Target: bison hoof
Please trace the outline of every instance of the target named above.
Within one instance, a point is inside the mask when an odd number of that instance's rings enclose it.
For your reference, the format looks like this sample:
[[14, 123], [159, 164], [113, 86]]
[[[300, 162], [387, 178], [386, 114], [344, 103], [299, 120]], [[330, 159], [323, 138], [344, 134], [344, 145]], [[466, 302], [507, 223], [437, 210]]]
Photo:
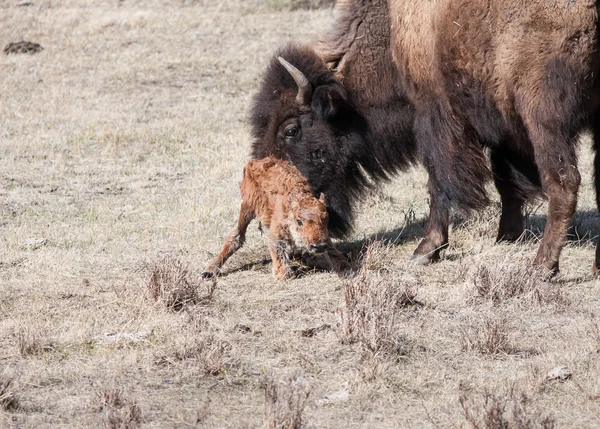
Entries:
[[544, 261], [540, 261], [537, 257], [533, 264], [533, 265], [539, 267], [543, 272], [543, 276], [548, 280], [556, 276], [559, 272], [559, 262]]
[[505, 242], [512, 243], [520, 241], [523, 236], [523, 231], [515, 231], [511, 232], [499, 232], [497, 237], [496, 242], [499, 243]]
[[421, 265], [429, 265], [430, 263], [438, 261], [440, 259], [439, 255], [429, 254], [425, 254], [425, 255], [414, 253], [411, 259], [411, 260], [414, 264]]

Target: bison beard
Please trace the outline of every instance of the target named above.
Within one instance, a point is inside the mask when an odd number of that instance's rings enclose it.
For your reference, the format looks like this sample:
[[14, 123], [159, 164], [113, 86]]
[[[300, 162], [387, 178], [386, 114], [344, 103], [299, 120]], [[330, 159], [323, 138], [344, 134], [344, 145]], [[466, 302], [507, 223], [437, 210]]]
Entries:
[[[372, 184], [421, 161], [429, 173], [430, 213], [425, 236], [414, 255], [425, 263], [438, 258], [440, 250], [448, 244], [449, 210], [478, 210], [487, 203], [485, 184], [492, 175], [501, 197], [502, 209], [498, 240], [516, 240], [524, 231], [523, 204], [532, 197], [547, 196], [549, 200], [548, 221], [535, 263], [557, 272], [560, 252], [576, 205], [579, 176], [575, 148], [578, 135], [588, 127], [594, 131], [595, 149], [599, 147], [600, 59], [598, 40], [598, 5], [592, 1], [563, 4], [511, 0], [504, 2], [471, 0], [428, 2], [409, 0], [352, 0], [339, 3], [337, 20], [332, 30], [316, 48], [289, 46], [280, 50], [270, 63], [254, 102], [251, 119], [254, 139], [252, 154], [255, 158], [271, 155], [291, 161], [307, 177], [315, 193], [324, 192], [329, 200], [330, 231], [340, 237], [351, 231], [354, 201]], [[311, 84], [310, 100], [298, 96], [299, 84], [278, 60], [278, 55], [297, 68]], [[485, 148], [489, 149], [492, 171], [490, 175]], [[600, 264], [598, 249], [594, 269]], [[596, 154], [596, 172], [600, 165]], [[596, 190], [600, 184], [596, 173]]]

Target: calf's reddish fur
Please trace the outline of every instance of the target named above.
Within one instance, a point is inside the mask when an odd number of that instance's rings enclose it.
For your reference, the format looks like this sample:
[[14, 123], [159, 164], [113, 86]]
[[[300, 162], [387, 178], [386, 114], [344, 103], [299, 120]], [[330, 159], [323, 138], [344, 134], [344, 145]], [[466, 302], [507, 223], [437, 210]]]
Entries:
[[225, 261], [244, 244], [247, 227], [254, 218], [258, 218], [261, 224], [269, 229], [268, 238], [268, 246], [273, 262], [273, 276], [279, 280], [294, 276], [290, 261], [293, 256], [300, 253], [310, 255], [316, 267], [331, 270], [339, 270], [347, 264], [345, 257], [335, 248], [328, 235], [328, 216], [324, 194], [319, 198], [314, 197], [308, 182], [295, 167], [284, 161], [269, 157], [261, 160], [250, 160], [244, 169], [242, 181], [240, 185], [242, 200], [237, 227], [230, 233], [221, 252], [204, 273], [203, 277], [211, 277], [218, 274]]

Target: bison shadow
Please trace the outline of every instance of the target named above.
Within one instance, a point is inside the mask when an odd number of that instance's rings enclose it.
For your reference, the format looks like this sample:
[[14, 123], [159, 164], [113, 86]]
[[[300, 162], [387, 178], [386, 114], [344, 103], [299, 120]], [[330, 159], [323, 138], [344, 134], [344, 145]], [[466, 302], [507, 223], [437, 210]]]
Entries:
[[[387, 231], [380, 231], [359, 239], [337, 242], [337, 246], [344, 254], [349, 255], [351, 260], [355, 261], [368, 245], [376, 241], [382, 242], [385, 246], [398, 246], [414, 241], [416, 246], [419, 241], [424, 236], [427, 218], [420, 218], [406, 222], [403, 226]], [[598, 240], [598, 233], [600, 221], [600, 213], [592, 210], [577, 211], [570, 225], [566, 243], [584, 246], [595, 246]], [[524, 244], [541, 240], [548, 216], [535, 213], [526, 216], [525, 231], [522, 238], [514, 244]], [[463, 216], [457, 215], [452, 218], [452, 230], [462, 230], [470, 228], [474, 216]], [[494, 241], [497, 232], [496, 230], [490, 230], [487, 235]], [[451, 232], [450, 241], [454, 240]], [[498, 211], [497, 220], [500, 216]], [[497, 226], [497, 222], [493, 224]]]
[[[359, 239], [337, 242], [336, 247], [348, 257], [353, 267], [357, 269], [360, 256], [371, 243], [378, 241], [387, 246], [398, 246], [411, 242], [415, 242], [415, 246], [424, 235], [426, 224], [426, 218], [413, 218], [402, 226], [386, 231], [379, 231]], [[595, 246], [598, 240], [598, 226], [600, 222], [600, 215], [597, 211], [589, 210], [577, 211], [571, 223], [567, 239], [568, 244], [577, 244], [581, 246]], [[530, 243], [541, 239], [546, 222], [546, 215], [534, 213], [526, 216], [525, 232], [522, 238], [515, 245]], [[268, 265], [272, 262], [270, 258], [264, 258], [258, 261], [247, 263], [237, 267], [225, 270], [220, 276], [225, 276], [242, 271], [254, 270], [262, 272], [269, 272]], [[453, 216], [452, 224], [453, 230], [469, 229], [474, 216]], [[302, 277], [315, 271], [314, 269], [300, 268], [296, 273], [297, 277]], [[496, 231], [489, 231], [489, 240], [494, 240]], [[447, 256], [446, 259], [456, 259], [451, 256]]]

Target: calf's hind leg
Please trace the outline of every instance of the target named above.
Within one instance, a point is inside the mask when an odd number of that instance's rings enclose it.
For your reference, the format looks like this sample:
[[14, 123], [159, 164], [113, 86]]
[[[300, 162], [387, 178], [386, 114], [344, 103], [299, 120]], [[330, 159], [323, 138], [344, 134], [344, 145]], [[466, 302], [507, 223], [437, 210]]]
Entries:
[[231, 257], [238, 249], [242, 247], [245, 241], [245, 236], [249, 223], [254, 219], [255, 215], [254, 211], [244, 202], [242, 202], [237, 226], [228, 236], [221, 252], [202, 274], [202, 278], [210, 278], [220, 273], [220, 269], [229, 257]]

